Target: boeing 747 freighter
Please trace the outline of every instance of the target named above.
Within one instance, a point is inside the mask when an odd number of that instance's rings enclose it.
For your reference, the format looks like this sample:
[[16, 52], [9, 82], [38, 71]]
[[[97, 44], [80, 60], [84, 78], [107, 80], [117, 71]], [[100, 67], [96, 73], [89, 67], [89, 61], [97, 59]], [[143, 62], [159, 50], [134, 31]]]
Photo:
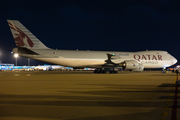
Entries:
[[46, 62], [64, 66], [68, 67], [79, 68], [96, 68], [94, 72], [95, 73], [106, 73], [107, 70], [111, 73], [117, 73], [116, 69], [118, 68], [122, 68], [126, 70], [135, 71], [143, 71], [145, 67], [146, 68], [165, 68], [174, 65], [177, 61], [174, 57], [167, 52], [165, 51], [154, 50], [148, 51], [129, 52], [105, 51], [97, 51], [65, 50], [60, 50], [48, 48], [25, 27], [17, 20], [7, 20], [11, 31], [15, 41], [17, 48], [13, 48], [13, 53], [18, 53], [20, 56]]

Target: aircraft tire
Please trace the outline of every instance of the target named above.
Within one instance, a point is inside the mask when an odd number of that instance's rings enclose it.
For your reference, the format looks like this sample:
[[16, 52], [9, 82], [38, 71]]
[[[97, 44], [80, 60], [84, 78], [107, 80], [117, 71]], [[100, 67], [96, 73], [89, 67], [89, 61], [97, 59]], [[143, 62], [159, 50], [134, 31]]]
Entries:
[[110, 74], [117, 74], [118, 72], [114, 70], [109, 71]]
[[106, 70], [103, 70], [103, 73], [106, 73]]

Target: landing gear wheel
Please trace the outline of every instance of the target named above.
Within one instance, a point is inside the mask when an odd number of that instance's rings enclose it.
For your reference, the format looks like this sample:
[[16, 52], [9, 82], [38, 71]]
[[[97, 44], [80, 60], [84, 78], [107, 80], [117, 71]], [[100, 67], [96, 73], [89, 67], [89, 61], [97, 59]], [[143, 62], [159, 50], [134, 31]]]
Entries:
[[113, 70], [109, 71], [110, 74], [117, 74], [117, 71]]
[[102, 69], [96, 69], [95, 68], [94, 73], [106, 73], [106, 70]]
[[98, 73], [98, 70], [94, 70], [94, 73]]

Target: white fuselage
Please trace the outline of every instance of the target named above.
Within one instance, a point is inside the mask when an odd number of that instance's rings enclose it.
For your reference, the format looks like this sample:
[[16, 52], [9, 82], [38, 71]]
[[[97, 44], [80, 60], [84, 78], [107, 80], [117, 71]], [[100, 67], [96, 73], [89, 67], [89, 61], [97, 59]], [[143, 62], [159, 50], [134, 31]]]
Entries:
[[[23, 25], [17, 20], [7, 20], [9, 26], [16, 44], [17, 48], [12, 50], [15, 54], [16, 52], [21, 56], [30, 58], [42, 61], [56, 64], [61, 65], [67, 67], [76, 67], [103, 68], [108, 68], [123, 67], [123, 68], [135, 71], [141, 71], [145, 68], [165, 68], [175, 64], [177, 61], [176, 59], [165, 51], [151, 51], [129, 52], [125, 52], [103, 51], [86, 51], [64, 50], [57, 50], [51, 49], [46, 46], [35, 36]], [[94, 72], [103, 72], [103, 69], [99, 70], [95, 70]], [[115, 73], [113, 69], [110, 73]]]
[[107, 62], [104, 62], [108, 59], [107, 54], [107, 53], [111, 54], [115, 54], [115, 55], [120, 57], [122, 62], [128, 60], [134, 60], [138, 62], [143, 64], [144, 68], [163, 68], [168, 67], [175, 64], [177, 61], [175, 58], [165, 51], [150, 51], [130, 52], [124, 52], [104, 51], [82, 51], [68, 50], [64, 50], [46, 49], [33, 49], [33, 51], [40, 54], [41, 55], [37, 55], [19, 54], [24, 57], [28, 57], [34, 59], [46, 62], [60, 65], [70, 67], [83, 67], [100, 68]]

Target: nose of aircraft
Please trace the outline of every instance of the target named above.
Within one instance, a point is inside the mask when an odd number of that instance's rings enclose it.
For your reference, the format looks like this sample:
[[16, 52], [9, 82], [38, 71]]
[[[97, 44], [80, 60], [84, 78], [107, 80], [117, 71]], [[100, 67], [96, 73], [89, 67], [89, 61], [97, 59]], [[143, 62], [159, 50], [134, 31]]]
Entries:
[[173, 57], [172, 61], [173, 65], [177, 63], [177, 59], [176, 59]]

